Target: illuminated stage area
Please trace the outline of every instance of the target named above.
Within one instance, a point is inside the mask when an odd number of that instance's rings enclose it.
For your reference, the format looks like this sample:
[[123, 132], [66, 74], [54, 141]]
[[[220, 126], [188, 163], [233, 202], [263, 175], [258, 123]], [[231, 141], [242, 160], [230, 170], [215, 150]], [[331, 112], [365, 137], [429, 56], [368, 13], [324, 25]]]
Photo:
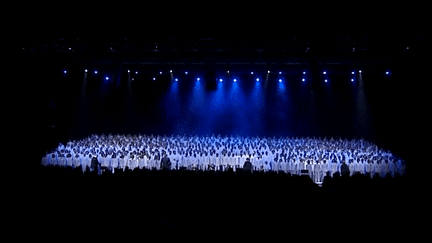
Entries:
[[[115, 135], [101, 136], [95, 135], [81, 140], [60, 144], [57, 149], [43, 157], [41, 164], [45, 166], [56, 166], [76, 168], [81, 167], [83, 174], [87, 170], [96, 171], [101, 175], [101, 167], [113, 174], [115, 169], [139, 169], [158, 170], [162, 169], [173, 170], [216, 171], [244, 171], [245, 162], [250, 161], [249, 173], [254, 171], [282, 173], [297, 175], [305, 173], [316, 182], [322, 182], [326, 174], [342, 173], [343, 164], [348, 170], [348, 176], [358, 173], [372, 177], [376, 174], [381, 177], [388, 175], [393, 177], [397, 174], [401, 176], [405, 174], [405, 162], [400, 158], [394, 157], [391, 152], [380, 149], [374, 144], [363, 140], [356, 140], [301, 138], [275, 138], [212, 136], [199, 137], [175, 136], [147, 136]], [[96, 168], [92, 164], [92, 160], [97, 162]], [[164, 160], [168, 161], [168, 165], [163, 165]]]

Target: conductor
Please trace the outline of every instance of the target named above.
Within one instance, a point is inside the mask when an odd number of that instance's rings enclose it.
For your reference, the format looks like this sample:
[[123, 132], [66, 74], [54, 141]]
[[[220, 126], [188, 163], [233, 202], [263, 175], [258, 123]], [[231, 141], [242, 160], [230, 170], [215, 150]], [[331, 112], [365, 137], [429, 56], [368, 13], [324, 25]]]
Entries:
[[252, 165], [250, 161], [250, 158], [247, 158], [245, 164], [244, 162], [243, 168], [245, 172], [250, 173], [252, 172]]
[[162, 158], [161, 163], [161, 169], [164, 170], [170, 170], [171, 164], [169, 157], [166, 155]]

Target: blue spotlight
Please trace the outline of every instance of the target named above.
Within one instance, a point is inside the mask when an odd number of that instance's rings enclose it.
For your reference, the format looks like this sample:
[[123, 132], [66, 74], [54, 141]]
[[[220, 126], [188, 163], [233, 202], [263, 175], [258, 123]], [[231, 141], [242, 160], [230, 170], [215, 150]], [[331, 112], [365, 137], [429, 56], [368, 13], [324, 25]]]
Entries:
[[387, 71], [384, 73], [387, 75], [390, 73]]
[[255, 72], [251, 72], [251, 75], [255, 74], [253, 73]]
[[170, 70], [170, 74], [171, 73], [174, 71]]
[[130, 73], [130, 70], [128, 70], [128, 73]]
[[237, 82], [237, 79], [232, 80], [235, 82]]
[[326, 84], [328, 81], [326, 78], [325, 80]]
[[359, 70], [359, 73], [362, 73], [362, 70]]
[[136, 74], [138, 74], [137, 70], [135, 73]]
[[155, 79], [157, 78], [153, 77], [153, 81], [157, 80]]
[[350, 73], [353, 75], [356, 73], [353, 71]]
[[88, 70], [86, 68], [85, 70], [86, 74]]
[[304, 72], [303, 70], [303, 74], [306, 74], [305, 70]]
[[64, 70], [64, 74], [68, 73], [66, 72], [68, 71]]
[[302, 82], [306, 81], [304, 80], [306, 79], [302, 78]]
[[282, 73], [280, 70], [279, 74], [281, 75]]
[[96, 71], [93, 73], [97, 74], [99, 72]]
[[351, 79], [351, 82], [354, 82], [354, 79]]
[[188, 73], [186, 70], [185, 72], [186, 76]]
[[176, 83], [178, 80], [178, 78], [175, 78]]
[[270, 70], [268, 70], [267, 72], [269, 75], [270, 71]]
[[323, 73], [325, 76], [326, 72], [326, 71], [324, 71]]
[[228, 70], [227, 73], [228, 74], [231, 72]]
[[222, 80], [224, 79], [219, 79], [220, 82], [224, 81]]
[[279, 82], [282, 82], [282, 79], [279, 79]]
[[259, 78], [257, 78], [256, 81], [259, 82]]
[[104, 78], [107, 80], [109, 80], [109, 77]]
[[162, 73], [163, 72], [159, 72], [160, 76]]
[[197, 78], [197, 81], [200, 81], [200, 78]]

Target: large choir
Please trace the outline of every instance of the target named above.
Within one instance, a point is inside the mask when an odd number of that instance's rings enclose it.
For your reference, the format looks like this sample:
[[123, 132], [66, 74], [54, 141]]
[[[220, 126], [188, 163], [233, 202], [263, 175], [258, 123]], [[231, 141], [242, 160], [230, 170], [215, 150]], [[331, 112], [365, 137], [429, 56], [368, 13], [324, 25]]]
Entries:
[[328, 172], [332, 176], [337, 172], [341, 172], [341, 165], [344, 163], [348, 165], [351, 175], [358, 172], [372, 176], [378, 175], [382, 177], [389, 175], [393, 177], [397, 174], [405, 175], [405, 162], [400, 158], [387, 151], [382, 150], [374, 144], [362, 139], [358, 140], [315, 138], [271, 138], [228, 136], [175, 136], [131, 135], [100, 135], [93, 135], [85, 139], [70, 141], [65, 144], [61, 144], [54, 150], [44, 156], [41, 163], [45, 166], [55, 166], [81, 168], [83, 173], [87, 170], [92, 170], [91, 162], [95, 157], [102, 167], [114, 173], [116, 169], [142, 169], [157, 170], [161, 169], [161, 161], [164, 157], [168, 157], [171, 163], [171, 170], [227, 171], [231, 169], [235, 172], [242, 168], [246, 160], [251, 162], [253, 171], [284, 173], [299, 175], [306, 172], [316, 182], [321, 182]]

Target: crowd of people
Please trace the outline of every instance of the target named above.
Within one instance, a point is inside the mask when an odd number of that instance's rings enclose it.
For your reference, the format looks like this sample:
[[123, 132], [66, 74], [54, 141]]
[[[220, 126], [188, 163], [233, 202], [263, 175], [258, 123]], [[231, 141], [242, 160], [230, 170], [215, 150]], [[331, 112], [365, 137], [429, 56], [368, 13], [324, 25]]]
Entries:
[[[288, 173], [295, 175], [308, 174], [316, 182], [322, 182], [324, 177], [328, 173], [332, 176], [335, 172], [344, 173], [343, 168], [348, 168], [351, 175], [357, 172], [371, 176], [379, 175], [380, 177], [400, 175], [405, 175], [405, 161], [389, 152], [379, 148], [374, 144], [363, 139], [357, 140], [317, 138], [274, 138], [229, 136], [164, 136], [142, 135], [95, 135], [79, 140], [69, 141], [65, 144], [61, 144], [42, 158], [41, 164], [45, 166], [80, 167], [83, 172], [104, 169], [114, 173], [116, 169], [147, 169], [151, 170], [168, 169], [172, 170], [231, 171], [245, 170], [244, 165], [248, 163], [247, 170], [265, 172]], [[91, 164], [97, 161], [99, 167], [95, 167]]]

